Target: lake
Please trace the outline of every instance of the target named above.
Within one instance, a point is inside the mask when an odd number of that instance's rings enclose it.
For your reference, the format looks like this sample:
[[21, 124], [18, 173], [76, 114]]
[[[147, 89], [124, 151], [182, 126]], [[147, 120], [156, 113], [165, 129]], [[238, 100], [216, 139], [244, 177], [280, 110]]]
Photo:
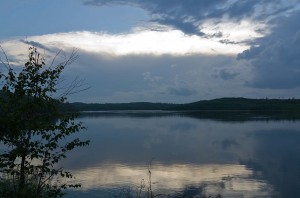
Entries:
[[72, 151], [67, 159], [60, 164], [75, 175], [77, 181], [82, 184], [82, 188], [68, 191], [67, 197], [123, 197], [144, 191], [151, 185], [152, 192], [156, 195], [160, 194], [172, 197], [196, 197], [200, 195], [228, 197], [300, 197], [300, 120], [268, 115], [261, 116], [250, 114], [246, 112], [211, 112], [207, 114], [199, 112], [195, 113], [163, 112], [159, 111], [113, 111], [109, 112], [84, 112], [77, 120], [83, 122], [88, 129], [78, 135], [83, 139], [91, 139], [90, 146]]

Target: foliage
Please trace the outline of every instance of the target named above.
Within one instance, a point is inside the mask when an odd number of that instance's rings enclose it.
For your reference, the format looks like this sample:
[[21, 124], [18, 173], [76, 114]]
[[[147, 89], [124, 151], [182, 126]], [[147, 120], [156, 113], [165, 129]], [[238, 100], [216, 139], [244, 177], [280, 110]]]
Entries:
[[[72, 178], [72, 174], [57, 166], [58, 162], [66, 157], [66, 153], [74, 148], [88, 145], [89, 141], [82, 141], [78, 138], [72, 139], [69, 136], [83, 129], [83, 125], [74, 121], [76, 115], [63, 113], [59, 109], [59, 104], [66, 100], [66, 94], [56, 98], [52, 97], [56, 93], [60, 76], [65, 67], [71, 63], [77, 58], [75, 50], [69, 58], [56, 66], [51, 65], [47, 67], [44, 59], [35, 47], [30, 47], [28, 59], [21, 71], [17, 72], [11, 66], [8, 61], [5, 65], [7, 72], [0, 73], [0, 79], [2, 84], [0, 102], [1, 106], [0, 113], [0, 140], [4, 145], [6, 150], [0, 154], [0, 164], [1, 178], [0, 187], [3, 191], [3, 184], [7, 183], [10, 187], [5, 193], [9, 192], [16, 197], [26, 197], [30, 188], [31, 197], [56, 197], [62, 195], [62, 189], [69, 187], [78, 187], [81, 185], [69, 185], [61, 178]], [[75, 87], [68, 87], [68, 93]]]

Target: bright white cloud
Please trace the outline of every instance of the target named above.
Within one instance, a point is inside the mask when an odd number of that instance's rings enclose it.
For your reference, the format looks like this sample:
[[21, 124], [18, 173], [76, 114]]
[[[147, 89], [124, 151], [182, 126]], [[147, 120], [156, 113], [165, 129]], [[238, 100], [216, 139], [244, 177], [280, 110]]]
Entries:
[[[101, 53], [119, 56], [136, 54], [135, 55], [143, 54], [154, 55], [177, 55], [181, 56], [193, 54], [220, 55], [220, 54], [235, 55], [249, 48], [244, 44], [227, 44], [219, 42], [219, 41], [194, 35], [186, 35], [182, 32], [178, 30], [157, 31], [147, 30], [140, 30], [125, 34], [121, 34], [117, 35], [104, 33], [92, 32], [85, 31], [81, 32], [75, 32], [51, 34], [39, 36], [28, 37], [27, 40], [37, 42], [48, 47], [61, 48], [78, 48], [78, 49], [93, 53]], [[6, 42], [3, 44], [5, 48], [9, 48], [8, 52], [16, 55], [24, 51], [20, 45], [16, 40]], [[236, 35], [240, 37], [242, 35]]]

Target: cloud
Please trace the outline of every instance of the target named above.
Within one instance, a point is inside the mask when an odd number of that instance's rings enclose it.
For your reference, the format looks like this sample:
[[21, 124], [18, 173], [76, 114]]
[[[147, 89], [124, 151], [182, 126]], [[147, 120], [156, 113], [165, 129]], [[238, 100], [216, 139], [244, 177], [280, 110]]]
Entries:
[[[47, 60], [51, 61], [58, 48], [63, 48], [67, 55], [74, 48], [79, 48], [80, 58], [64, 71], [64, 79], [72, 79], [77, 75], [81, 78], [86, 79], [86, 84], [93, 87], [85, 92], [69, 97], [70, 101], [99, 102], [127, 102], [140, 101], [180, 103], [191, 102], [203, 99], [209, 99], [221, 97], [274, 97], [299, 97], [300, 88], [290, 89], [256, 89], [262, 87], [258, 85], [259, 79], [266, 80], [272, 77], [273, 73], [286, 74], [284, 67], [281, 71], [266, 69], [254, 65], [256, 59], [263, 57], [272, 57], [268, 55], [260, 55], [263, 47], [274, 46], [277, 37], [286, 42], [290, 38], [295, 39], [286, 44], [286, 48], [293, 47], [294, 53], [298, 53], [296, 43], [298, 37], [296, 33], [299, 28], [296, 15], [291, 22], [292, 15], [275, 21], [274, 24], [278, 24], [278, 28], [274, 27], [268, 37], [258, 40], [263, 44], [259, 47], [253, 46], [247, 53], [248, 45], [240, 42], [247, 36], [247, 21], [241, 22], [238, 27], [231, 23], [227, 23], [227, 29], [222, 31], [216, 30], [217, 34], [209, 38], [192, 35], [187, 35], [178, 30], [172, 30], [168, 28], [157, 31], [142, 29], [135, 29], [130, 32], [122, 34], [109, 34], [101, 32], [70, 32], [27, 37], [27, 39], [31, 44], [38, 45], [46, 50]], [[28, 47], [22, 39], [6, 40], [2, 45], [10, 58], [19, 64], [25, 64], [23, 60], [28, 58], [26, 54]], [[206, 21], [206, 35], [213, 34], [214, 21]], [[224, 37], [235, 38], [235, 44], [222, 44], [218, 41]], [[228, 34], [229, 30], [235, 28], [241, 31], [233, 37]], [[239, 55], [239, 61], [235, 60], [236, 53], [246, 51]], [[293, 60], [297, 55], [288, 58], [283, 60]], [[221, 30], [224, 24], [218, 24]], [[267, 43], [269, 37], [274, 39]], [[293, 30], [290, 26], [295, 26]], [[252, 63], [251, 67], [247, 66]]]
[[299, 21], [300, 15], [300, 11], [287, 16], [279, 18], [273, 21], [275, 25], [269, 35], [259, 40], [259, 46], [254, 46], [238, 55], [238, 60], [247, 60], [251, 64], [254, 75], [254, 77], [248, 85], [256, 88], [283, 89], [295, 88], [300, 86], [300, 25]]
[[157, 0], [150, 1], [138, 0], [126, 0], [128, 1], [122, 0], [92, 0], [88, 1], [85, 1], [85, 4], [92, 5], [102, 6], [113, 5], [125, 5], [136, 6], [141, 8], [149, 12], [152, 16], [152, 20], [161, 24], [169, 25], [178, 29], [182, 30], [186, 33], [193, 34], [201, 34], [198, 29], [196, 24], [198, 16], [201, 11], [214, 5], [218, 0], [203, 1], [199, 4], [198, 2], [196, 5], [194, 0], [180, 1], [174, 1], [167, 0], [163, 1]]
[[[67, 55], [75, 47], [80, 47], [79, 54], [80, 58], [64, 71], [64, 79], [73, 79], [75, 75], [86, 80], [85, 83], [92, 87], [86, 92], [71, 96], [70, 101], [99, 102], [124, 102], [141, 101], [164, 102], [190, 102], [198, 100], [202, 98], [214, 97], [218, 90], [218, 85], [209, 81], [213, 80], [209, 75], [218, 64], [229, 65], [234, 58], [231, 54], [227, 55], [192, 53], [178, 54], [169, 51], [167, 54], [159, 53], [129, 53], [123, 54], [106, 51], [104, 46], [100, 46], [102, 42], [107, 45], [111, 42], [111, 46], [115, 47], [112, 41], [101, 34], [86, 32], [75, 32], [70, 33], [54, 34], [31, 37], [27, 40], [35, 42], [32, 44], [40, 44], [53, 50], [59, 47], [63, 48]], [[22, 60], [27, 58], [26, 54], [28, 45], [18, 39], [5, 42], [3, 46], [11, 57], [14, 57], [20, 60], [20, 64], [25, 62]], [[55, 54], [50, 52], [46, 52], [47, 56], [51, 56], [45, 60], [51, 62], [52, 58]], [[127, 37], [122, 34], [120, 37]], [[118, 44], [115, 49], [118, 49]]]
[[180, 96], [190, 96], [197, 93], [197, 91], [187, 88], [183, 87], [178, 88], [176, 87], [169, 87], [167, 91], [168, 91], [167, 93], [171, 95]]
[[[141, 55], [145, 54], [152, 55], [164, 55], [183, 56], [191, 54], [199, 54], [216, 55], [223, 54], [234, 55], [248, 49], [248, 45], [239, 43], [240, 44], [227, 44], [221, 43], [217, 40], [213, 40], [196, 36], [186, 35], [182, 32], [178, 30], [171, 30], [157, 31], [137, 29], [125, 34], [109, 34], [101, 32], [92, 32], [86, 31], [50, 34], [38, 36], [32, 36], [27, 38], [28, 42], [22, 39], [18, 40], [11, 40], [3, 43], [3, 46], [8, 46], [12, 48], [17, 45], [22, 45], [22, 48], [26, 48], [30, 44], [41, 48], [51, 52], [51, 49], [64, 49], [77, 48], [92, 53], [102, 53], [109, 54], [113, 56], [124, 56], [132, 54]], [[21, 50], [16, 48], [16, 52]], [[17, 54], [12, 51], [11, 54]]]
[[157, 82], [161, 80], [163, 78], [159, 76], [155, 76], [150, 73], [152, 72], [145, 72], [141, 75], [143, 75], [144, 80], [152, 82]]
[[25, 44], [29, 46], [33, 46], [38, 48], [43, 49], [50, 52], [54, 52], [54, 50], [38, 42], [33, 41], [29, 41], [28, 39], [28, 41], [21, 39], [20, 42]]
[[[300, 89], [286, 90], [263, 90], [254, 88], [249, 86], [245, 88], [245, 80], [249, 81], [251, 76], [251, 70], [239, 61], [235, 61], [235, 57], [222, 55], [212, 56], [193, 54], [182, 56], [139, 54], [132, 54], [120, 56], [116, 56], [100, 52], [92, 52], [82, 50], [78, 51], [79, 59], [63, 71], [63, 78], [70, 82], [76, 75], [85, 80], [85, 84], [92, 87], [84, 92], [72, 95], [68, 98], [70, 102], [80, 101], [83, 102], [99, 102], [103, 103], [120, 102], [139, 102], [143, 101], [152, 102], [183, 103], [197, 101], [201, 99], [209, 99], [223, 97], [267, 97], [299, 97]], [[17, 42], [14, 48], [9, 48], [12, 54], [16, 53], [18, 59], [26, 57], [27, 47], [22, 51], [22, 47]], [[219, 74], [223, 70], [229, 73], [239, 73], [235, 77], [229, 80], [225, 80], [220, 77], [215, 78], [211, 75], [215, 73]], [[66, 48], [65, 53], [69, 55], [71, 48]], [[51, 61], [51, 58], [47, 58], [46, 61]], [[22, 56], [19, 52], [26, 53]]]
[[211, 75], [213, 76], [211, 77], [220, 78], [224, 80], [231, 80], [235, 78], [235, 77], [239, 75], [239, 73], [232, 71], [228, 71], [228, 69], [222, 69], [218, 71], [215, 71], [215, 73]]
[[[230, 85], [235, 82], [241, 80], [237, 77], [231, 81], [223, 81], [212, 78], [210, 74], [221, 64], [225, 67], [233, 65], [236, 57], [228, 56], [209, 56], [201, 55], [175, 56], [163, 55], [159, 56], [153, 55], [141, 55], [111, 56], [106, 54], [83, 52], [79, 53], [80, 57], [68, 72], [69, 76], [77, 74], [86, 79], [86, 83], [93, 87], [82, 94], [72, 97], [72, 101], [101, 102], [131, 102], [136, 101], [165, 102], [180, 103], [191, 102], [203, 99], [232, 95], [240, 96], [240, 90], [244, 91], [242, 82], [238, 85]], [[235, 94], [231, 93], [233, 89]]]
[[259, 20], [263, 18], [265, 19], [270, 16], [288, 12], [294, 8], [295, 3], [300, 2], [297, 0], [292, 0], [288, 2], [284, 0], [263, 1], [259, 0], [222, 0], [224, 1], [216, 0], [173, 0], [130, 0], [88, 0], [84, 1], [86, 5], [104, 6], [117, 5], [126, 5], [139, 7], [147, 11], [152, 17], [151, 21], [178, 29], [187, 34], [193, 34], [203, 36], [204, 34], [199, 27], [205, 20], [215, 18], [227, 18], [239, 21], [246, 18], [250, 18]]

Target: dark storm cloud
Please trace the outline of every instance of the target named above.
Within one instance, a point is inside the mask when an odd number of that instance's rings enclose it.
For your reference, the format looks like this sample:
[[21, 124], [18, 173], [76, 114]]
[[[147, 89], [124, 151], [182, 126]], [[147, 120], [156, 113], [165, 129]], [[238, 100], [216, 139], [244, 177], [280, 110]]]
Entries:
[[206, 0], [202, 1], [194, 0], [187, 0], [183, 1], [179, 0], [163, 0], [165, 1], [157, 0], [148, 1], [144, 0], [90, 0], [85, 2], [85, 4], [90, 5], [106, 6], [111, 5], [129, 5], [139, 7], [149, 12], [152, 16], [152, 21], [160, 23], [160, 24], [169, 25], [177, 29], [179, 29], [189, 34], [198, 34], [202, 35], [203, 33], [199, 32], [197, 27], [197, 23], [200, 19], [204, 18], [204, 11], [213, 9], [215, 5], [221, 4], [219, 0]]
[[90, 89], [77, 95], [72, 95], [71, 101], [98, 102], [131, 102], [135, 101], [166, 102], [174, 102], [178, 103], [195, 101], [200, 99], [203, 94], [206, 98], [210, 94], [214, 94], [211, 90], [219, 92], [217, 82], [210, 82], [208, 86], [206, 83], [212, 78], [206, 73], [212, 73], [214, 68], [218, 67], [219, 63], [231, 65], [235, 58], [224, 56], [206, 56], [202, 55], [178, 56], [161, 55], [163, 56], [141, 55], [113, 56], [104, 54], [95, 54], [83, 51], [80, 51], [80, 58], [64, 71], [65, 79], [71, 79], [75, 74], [80, 74], [80, 78], [86, 79], [85, 83], [91, 87]]
[[[266, 1], [256, 0], [237, 0], [239, 1], [222, 0], [160, 0], [88, 0], [84, 1], [86, 5], [106, 6], [115, 5], [127, 5], [139, 7], [149, 12], [152, 17], [152, 21], [171, 26], [177, 29], [179, 29], [188, 34], [204, 35], [198, 28], [202, 21], [209, 18], [221, 18], [225, 13], [229, 18], [239, 20], [245, 17], [252, 17], [257, 18], [264, 16], [270, 11], [267, 11], [268, 5], [272, 5], [272, 14], [285, 11], [291, 7], [285, 5], [279, 0]], [[255, 9], [260, 8], [260, 13], [257, 13]]]
[[216, 78], [220, 78], [224, 80], [231, 80], [235, 78], [235, 77], [239, 75], [239, 73], [235, 72], [229, 71], [226, 69], [222, 69], [219, 71], [215, 71], [214, 75], [213, 73], [212, 76], [212, 77]]
[[246, 59], [252, 64], [254, 73], [254, 80], [248, 85], [258, 88], [268, 88], [275, 89], [294, 88], [300, 86], [300, 25], [299, 21], [300, 15], [300, 11], [288, 17], [285, 17], [275, 20], [276, 27], [272, 29], [272, 33], [269, 35], [259, 40], [259, 47], [251, 47], [251, 48], [238, 55], [238, 59]]
[[196, 34], [200, 36], [206, 35], [198, 29], [197, 26], [190, 22], [184, 22], [179, 20], [167, 18], [162, 18], [160, 19], [156, 19], [151, 21], [157, 22], [163, 25], [168, 25], [172, 24], [173, 27], [177, 29], [182, 30], [186, 33], [189, 34]]

